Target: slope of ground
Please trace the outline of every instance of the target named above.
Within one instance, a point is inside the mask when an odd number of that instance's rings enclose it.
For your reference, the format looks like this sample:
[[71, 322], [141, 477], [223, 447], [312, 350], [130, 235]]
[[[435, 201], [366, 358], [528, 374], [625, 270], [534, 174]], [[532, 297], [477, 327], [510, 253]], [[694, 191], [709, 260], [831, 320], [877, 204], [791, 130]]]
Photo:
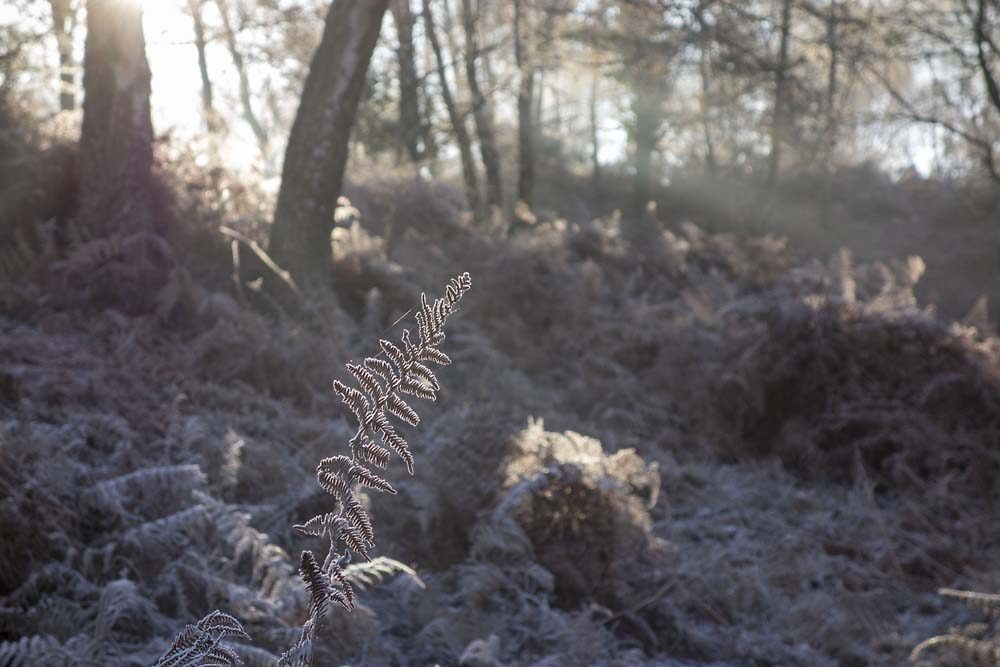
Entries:
[[[416, 224], [405, 213], [424, 209], [404, 203], [337, 231], [333, 246], [336, 283], [289, 317], [263, 315], [221, 281], [194, 279], [179, 259], [147, 303], [74, 302], [74, 284], [30, 281], [4, 287], [5, 314], [0, 321], [0, 664], [151, 664], [181, 627], [218, 607], [243, 621], [254, 642], [238, 649], [250, 664], [264, 664], [291, 643], [306, 611], [293, 555], [312, 544], [290, 528], [330, 504], [313, 480], [316, 461], [344, 450], [351, 422], [328, 387], [347, 361], [368, 354], [425, 291], [434, 293], [449, 275], [468, 270], [474, 283], [444, 345], [455, 362], [440, 373], [443, 395], [410, 438], [418, 464], [413, 479], [394, 469], [400, 496], [370, 499], [382, 554], [414, 568], [356, 571], [363, 607], [352, 614], [332, 613], [318, 640], [321, 664], [534, 665], [903, 665], [912, 646], [963, 617], [934, 593], [937, 586], [989, 586], [1000, 546], [991, 535], [996, 513], [998, 341], [966, 327], [946, 324], [918, 307], [913, 291], [922, 270], [918, 260], [855, 266], [845, 254], [824, 263], [795, 261], [778, 238], [708, 234], [694, 225], [636, 227], [614, 217], [576, 225], [554, 220], [511, 236], [469, 226], [444, 204], [433, 221]], [[409, 184], [404, 196], [447, 201], [429, 185]], [[106, 289], [99, 262], [88, 285]], [[364, 212], [365, 188], [357, 186], [355, 202]]]

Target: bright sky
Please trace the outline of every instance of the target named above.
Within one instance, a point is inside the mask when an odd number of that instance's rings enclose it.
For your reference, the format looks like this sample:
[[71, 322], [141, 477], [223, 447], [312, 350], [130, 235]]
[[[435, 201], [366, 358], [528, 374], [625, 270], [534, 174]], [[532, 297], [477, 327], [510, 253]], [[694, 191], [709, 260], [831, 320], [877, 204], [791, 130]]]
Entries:
[[[147, 42], [147, 55], [152, 73], [152, 107], [154, 127], [159, 134], [169, 130], [174, 138], [182, 141], [200, 138], [204, 133], [201, 111], [200, 82], [197, 54], [194, 44], [192, 20], [181, 8], [178, 0], [133, 0], [142, 2], [144, 11], [144, 29]], [[237, 109], [235, 74], [232, 70], [229, 53], [219, 44], [208, 44], [207, 56], [216, 104], [228, 111]], [[236, 121], [229, 128], [228, 140], [223, 147], [224, 159], [234, 167], [250, 168], [260, 157], [257, 145], [249, 129], [239, 118], [238, 113], [227, 113], [223, 116]]]

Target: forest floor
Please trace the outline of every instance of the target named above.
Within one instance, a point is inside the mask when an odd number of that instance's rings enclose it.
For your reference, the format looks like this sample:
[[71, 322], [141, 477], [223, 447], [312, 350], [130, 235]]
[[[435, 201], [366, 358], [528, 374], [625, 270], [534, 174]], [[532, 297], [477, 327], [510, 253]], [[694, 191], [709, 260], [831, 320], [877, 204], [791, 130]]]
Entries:
[[[330, 389], [332, 378], [346, 379], [343, 363], [372, 353], [380, 337], [397, 337], [422, 290], [436, 296], [450, 276], [469, 270], [474, 281], [443, 347], [454, 361], [440, 372], [441, 399], [421, 406], [422, 423], [408, 435], [417, 461], [413, 478], [395, 465], [388, 476], [400, 495], [370, 498], [381, 561], [351, 573], [363, 587], [355, 613], [333, 612], [319, 634], [317, 664], [572, 667], [587, 665], [904, 665], [918, 642], [980, 617], [936, 591], [941, 586], [994, 592], [1000, 585], [1000, 541], [995, 536], [1000, 439], [1000, 342], [987, 327], [946, 321], [917, 302], [923, 262], [904, 257], [856, 265], [845, 252], [823, 261], [790, 251], [780, 239], [707, 233], [693, 224], [635, 225], [613, 217], [580, 225], [551, 220], [511, 235], [462, 223], [429, 185], [389, 186], [414, 200], [335, 232], [333, 289], [292, 301], [286, 316], [250, 286], [234, 294], [224, 269], [202, 270], [166, 250], [137, 266], [134, 239], [84, 243], [45, 278], [4, 287], [0, 322], [0, 665], [149, 665], [182, 627], [217, 607], [241, 619], [254, 641], [238, 648], [249, 665], [267, 664], [291, 643], [306, 612], [295, 554], [316, 545], [290, 528], [332, 505], [313, 479], [319, 458], [345, 452], [351, 420]], [[124, 275], [152, 288], [146, 301], [114, 292]]]

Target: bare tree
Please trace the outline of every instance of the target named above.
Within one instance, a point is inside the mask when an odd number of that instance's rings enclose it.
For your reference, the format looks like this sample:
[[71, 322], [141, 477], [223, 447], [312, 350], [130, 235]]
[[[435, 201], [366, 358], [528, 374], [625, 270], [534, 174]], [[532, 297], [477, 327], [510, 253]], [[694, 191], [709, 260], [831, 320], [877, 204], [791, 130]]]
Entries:
[[588, 103], [589, 126], [591, 143], [591, 153], [592, 177], [596, 193], [600, 193], [602, 183], [601, 166], [599, 156], [600, 152], [599, 131], [599, 116], [598, 111], [599, 91], [598, 87], [600, 76], [596, 65], [592, 68], [590, 92]]
[[[980, 161], [987, 175], [995, 181], [1000, 181], [1000, 167], [997, 156], [997, 124], [1000, 119], [1000, 90], [993, 67], [999, 54], [995, 35], [999, 7], [996, 0], [914, 0], [903, 15], [901, 36], [890, 56], [870, 63], [868, 69], [881, 84], [896, 105], [895, 118], [904, 122], [936, 128], [959, 140], [956, 144]], [[894, 62], [921, 62], [930, 80], [915, 91], [892, 74]]]
[[771, 134], [771, 144], [768, 165], [767, 183], [770, 188], [776, 183], [780, 168], [782, 147], [787, 121], [787, 89], [790, 64], [789, 54], [791, 37], [792, 5], [793, 0], [782, 0], [780, 27], [780, 36], [778, 58], [774, 71], [774, 97], [772, 113]]
[[409, 0], [392, 0], [391, 9], [398, 35], [397, 58], [399, 69], [399, 129], [402, 143], [413, 163], [420, 162], [425, 156], [427, 143], [424, 139], [419, 100], [413, 31], [415, 19], [411, 11]]
[[389, 0], [337, 0], [331, 4], [326, 18], [323, 36], [312, 60], [287, 146], [269, 249], [274, 259], [296, 273], [310, 277], [321, 277], [329, 262], [329, 239], [336, 199], [340, 195], [348, 154], [348, 140], [365, 83], [366, 75]]
[[201, 90], [202, 110], [206, 128], [211, 132], [216, 130], [218, 126], [218, 118], [214, 107], [212, 82], [209, 74], [207, 56], [207, 43], [205, 27], [203, 16], [203, 9], [206, 0], [187, 0], [187, 8], [192, 20], [201, 81]]
[[241, 105], [244, 119], [251, 129], [258, 143], [261, 153], [266, 156], [268, 154], [270, 139], [268, 131], [260, 121], [253, 107], [252, 95], [247, 67], [238, 43], [236, 32], [232, 23], [228, 0], [216, 0], [223, 26], [223, 35], [239, 80], [239, 88]]
[[530, 21], [525, 20], [523, 4], [521, 0], [514, 0], [514, 45], [515, 59], [520, 75], [517, 100], [518, 116], [518, 174], [517, 197], [529, 207], [533, 206], [534, 172], [534, 147], [535, 131], [533, 123], [533, 103], [535, 79], [535, 72], [530, 35], [526, 40], [525, 31], [526, 24], [530, 25]]
[[76, 64], [73, 54], [73, 44], [78, 12], [78, 4], [72, 0], [49, 0], [53, 22], [53, 26], [58, 48], [59, 63], [60, 93], [60, 110], [74, 110], [76, 106]]
[[715, 175], [718, 170], [718, 163], [715, 138], [713, 132], [712, 111], [715, 105], [712, 84], [713, 75], [711, 60], [711, 51], [712, 39], [710, 33], [711, 28], [705, 18], [708, 2], [702, 0], [694, 11], [694, 17], [697, 27], [698, 61], [698, 68], [700, 87], [699, 108], [705, 152], [705, 170], [710, 175]]
[[477, 219], [481, 219], [483, 215], [478, 183], [478, 178], [470, 140], [464, 118], [459, 111], [448, 81], [446, 64], [438, 37], [429, 0], [423, 0], [423, 16], [427, 38], [435, 57], [442, 97], [458, 144], [461, 162], [467, 202]]
[[84, 97], [80, 147], [81, 219], [90, 229], [98, 233], [119, 230], [127, 224], [130, 228], [149, 228], [152, 224], [150, 206], [153, 133], [150, 108], [151, 75], [145, 52], [141, 5], [129, 0], [89, 0], [87, 6], [87, 31], [84, 62]]
[[503, 200], [500, 161], [492, 118], [492, 109], [478, 82], [477, 63], [480, 53], [477, 23], [478, 7], [473, 7], [472, 0], [462, 0], [462, 13], [465, 38], [465, 56], [466, 76], [471, 98], [472, 109], [479, 141], [481, 155], [486, 174], [487, 186], [487, 204], [492, 207], [503, 207]]
[[996, 112], [1000, 114], [1000, 86], [992, 69], [990, 60], [1000, 56], [1000, 49], [992, 38], [988, 26], [995, 26], [1000, 16], [996, 16], [991, 19], [987, 16], [989, 9], [1000, 10], [1000, 4], [995, 0], [977, 0], [974, 28], [974, 35], [977, 51], [977, 61], [982, 74], [988, 97]]

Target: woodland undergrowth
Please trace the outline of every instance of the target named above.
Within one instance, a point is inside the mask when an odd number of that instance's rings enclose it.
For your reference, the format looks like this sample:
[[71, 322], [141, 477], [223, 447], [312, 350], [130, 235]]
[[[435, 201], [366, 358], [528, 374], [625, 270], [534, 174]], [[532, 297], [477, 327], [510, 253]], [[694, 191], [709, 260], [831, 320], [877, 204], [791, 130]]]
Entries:
[[[249, 245], [199, 228], [176, 238], [58, 239], [47, 247], [42, 227], [4, 258], [0, 346], [0, 665], [152, 665], [181, 636], [229, 648], [247, 665], [271, 665], [308, 630], [314, 664], [574, 667], [578, 665], [907, 664], [912, 649], [931, 636], [986, 637], [947, 631], [963, 613], [936, 589], [997, 590], [996, 472], [1000, 462], [1000, 343], [984, 316], [946, 323], [913, 295], [924, 266], [918, 258], [856, 266], [845, 251], [826, 261], [798, 257], [780, 238], [707, 233], [694, 224], [637, 223], [617, 216], [576, 222], [543, 216], [528, 230], [474, 227], [447, 205], [448, 191], [417, 182], [391, 189], [398, 200], [379, 209], [365, 198], [384, 199], [385, 185], [355, 183], [332, 240], [333, 287], [302, 302], [256, 289], [261, 270]], [[401, 336], [400, 317], [460, 269], [477, 277], [475, 290], [449, 325], [447, 378], [433, 390], [438, 401], [407, 438], [416, 468], [368, 449], [368, 463], [388, 463], [384, 479], [397, 494], [356, 493], [328, 483], [358, 513], [374, 516], [379, 549], [359, 544], [372, 561], [313, 558], [318, 566], [339, 563], [336, 590], [353, 612], [330, 606], [323, 617], [301, 584], [297, 553], [316, 549], [315, 538], [292, 530], [331, 512], [330, 495], [314, 483], [317, 461], [342, 474], [353, 464], [330, 456], [333, 443], [359, 442], [355, 410], [371, 425], [362, 401], [338, 384], [346, 408], [328, 384], [372, 352], [373, 342]], [[408, 197], [439, 202], [436, 216], [413, 221]], [[916, 659], [936, 660], [959, 642], [942, 640], [918, 652]], [[220, 205], [209, 221], [254, 235]], [[211, 237], [220, 249], [189, 258], [185, 243]], [[125, 295], [113, 287], [128, 277], [138, 289]], [[231, 266], [233, 242], [244, 263]]]

